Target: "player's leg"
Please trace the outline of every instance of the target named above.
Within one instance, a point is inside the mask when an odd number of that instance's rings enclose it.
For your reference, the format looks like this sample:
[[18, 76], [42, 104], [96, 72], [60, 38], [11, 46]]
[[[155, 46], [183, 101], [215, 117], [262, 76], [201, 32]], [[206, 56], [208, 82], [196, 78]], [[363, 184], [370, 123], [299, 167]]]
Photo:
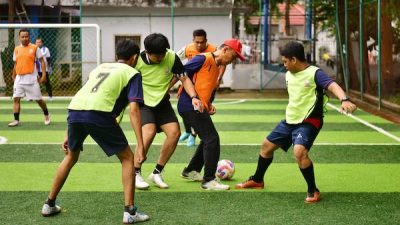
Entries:
[[179, 142], [185, 141], [190, 136], [191, 132], [191, 127], [189, 123], [182, 117], [183, 125], [184, 123], [185, 132], [181, 134], [180, 139], [179, 137]]
[[159, 157], [155, 168], [148, 178], [151, 180], [160, 188], [168, 188], [168, 185], [164, 182], [161, 174], [166, 164], [174, 152], [176, 148], [180, 134], [180, 129], [177, 117], [172, 107], [170, 102], [168, 100], [164, 100], [155, 108], [154, 113], [156, 120], [157, 131], [163, 131], [166, 137], [161, 148]]
[[14, 120], [9, 123], [8, 125], [9, 127], [13, 127], [18, 126], [20, 122], [20, 117], [19, 119], [20, 113], [20, 99], [25, 96], [25, 93], [24, 86], [20, 84], [14, 82], [13, 91], [13, 112]]
[[309, 157], [308, 153], [313, 144], [313, 143], [316, 138], [318, 134], [320, 129], [315, 128], [314, 126], [308, 123], [304, 123], [304, 124], [295, 129], [293, 132], [294, 154], [300, 170], [306, 182], [308, 187], [307, 192], [307, 197], [305, 201], [307, 203], [314, 203], [320, 201], [320, 193], [316, 185], [315, 180], [314, 169], [312, 161]]
[[128, 224], [143, 221], [149, 220], [149, 216], [145, 214], [137, 212], [137, 206], [135, 206], [135, 188], [134, 190], [135, 184], [135, 173], [133, 173], [134, 165], [134, 154], [128, 144], [123, 150], [116, 154], [121, 163], [122, 169], [122, 181], [124, 193], [124, 202], [125, 208], [123, 218], [123, 223]]
[[266, 172], [273, 160], [273, 156], [274, 152], [280, 147], [286, 151], [291, 145], [291, 128], [287, 125], [285, 121], [281, 121], [267, 137], [262, 143], [261, 148], [258, 159], [257, 167], [255, 172], [248, 180], [236, 185], [236, 188], [240, 189], [243, 188], [251, 188], [260, 189], [264, 188], [264, 184], [263, 180]]
[[82, 126], [81, 124], [68, 124], [68, 151], [63, 160], [60, 164], [56, 172], [48, 198], [43, 207], [41, 212], [43, 216], [49, 216], [54, 215], [61, 212], [61, 208], [55, 204], [56, 199], [68, 176], [72, 168], [76, 163], [78, 161], [80, 152], [83, 148], [83, 143], [88, 134]]
[[46, 82], [45, 84], [46, 90], [48, 94], [50, 100], [52, 100], [53, 95], [52, 92], [52, 85], [51, 85], [49, 73], [46, 73]]
[[38, 104], [42, 110], [44, 114], [45, 119], [44, 122], [45, 125], [49, 125], [51, 123], [50, 118], [50, 117], [47, 106], [45, 102], [42, 98], [40, 87], [39, 83], [37, 82], [33, 84], [26, 88], [26, 97], [29, 99], [35, 100]]
[[[188, 165], [184, 169], [182, 172], [181, 176], [186, 179], [189, 179], [195, 181], [203, 181], [203, 177], [200, 173], [203, 167], [204, 163], [204, 158], [203, 149], [204, 145], [203, 141], [200, 141], [200, 143], [197, 147]], [[196, 118], [195, 117], [197, 113], [192, 111], [188, 111], [190, 112], [185, 112], [181, 114], [182, 118], [188, 122], [190, 127]]]

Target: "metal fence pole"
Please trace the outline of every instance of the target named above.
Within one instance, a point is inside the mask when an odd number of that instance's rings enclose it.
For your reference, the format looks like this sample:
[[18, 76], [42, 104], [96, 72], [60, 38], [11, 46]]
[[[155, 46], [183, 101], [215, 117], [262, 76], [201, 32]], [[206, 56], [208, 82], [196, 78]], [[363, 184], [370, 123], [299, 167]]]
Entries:
[[378, 0], [378, 11], [377, 15], [378, 23], [377, 27], [378, 31], [378, 63], [377, 67], [378, 91], [378, 109], [381, 109], [381, 70], [381, 53], [382, 55], [381, 48], [381, 0]]
[[360, 0], [359, 5], [359, 54], [360, 54], [359, 58], [360, 62], [359, 65], [360, 87], [360, 96], [362, 101], [363, 99], [363, 59], [363, 18], [363, 0]]

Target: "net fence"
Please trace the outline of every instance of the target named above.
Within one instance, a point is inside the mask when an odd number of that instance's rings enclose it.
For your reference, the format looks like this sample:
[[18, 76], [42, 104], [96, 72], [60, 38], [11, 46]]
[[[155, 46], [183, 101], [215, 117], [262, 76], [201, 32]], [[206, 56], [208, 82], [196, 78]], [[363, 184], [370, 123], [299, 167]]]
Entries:
[[[39, 27], [28, 27], [30, 35], [30, 42], [35, 43], [36, 39], [40, 38], [44, 46], [48, 48], [50, 53], [49, 69], [48, 73], [50, 82], [53, 90], [53, 96], [73, 96], [80, 88], [82, 84], [86, 82], [89, 72], [94, 69], [99, 61], [99, 45], [96, 27]], [[12, 96], [13, 85], [12, 74], [14, 65], [13, 56], [14, 47], [20, 45], [19, 32], [22, 27], [8, 27], [0, 26], [0, 81], [0, 95], [5, 96]], [[47, 94], [44, 85], [42, 85], [42, 93], [45, 97]]]

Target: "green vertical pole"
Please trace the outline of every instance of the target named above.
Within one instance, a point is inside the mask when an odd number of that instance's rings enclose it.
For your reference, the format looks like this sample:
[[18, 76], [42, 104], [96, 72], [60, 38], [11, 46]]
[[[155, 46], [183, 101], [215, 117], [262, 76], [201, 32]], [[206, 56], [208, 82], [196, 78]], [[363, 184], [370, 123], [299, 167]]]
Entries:
[[345, 0], [345, 36], [345, 74], [345, 83], [346, 93], [348, 94], [349, 89], [348, 86], [349, 77], [349, 73], [348, 64], [349, 66], [348, 59], [348, 53], [349, 55], [348, 48], [348, 2], [349, 1]]
[[359, 5], [359, 55], [360, 53], [359, 60], [360, 60], [359, 67], [360, 91], [360, 95], [362, 101], [363, 99], [363, 89], [364, 91], [363, 82], [363, 19], [362, 21], [363, 15], [363, 0], [360, 0]]
[[382, 55], [381, 48], [381, 0], [378, 0], [378, 17], [377, 15], [378, 23], [378, 45], [378, 61], [377, 70], [378, 88], [378, 107], [380, 110], [381, 106], [381, 67], [381, 53]]
[[171, 49], [174, 49], [174, 0], [171, 0], [171, 26], [172, 32], [171, 37], [172, 35], [171, 40]]
[[[262, 36], [263, 36], [262, 23], [262, 18], [261, 20], [262, 12], [262, 0], [258, 0], [259, 6], [259, 18], [260, 16], [259, 23], [259, 39], [260, 59], [259, 63], [260, 71], [260, 90], [264, 89], [263, 88], [263, 84], [262, 79], [264, 71], [263, 60], [262, 56], [263, 46]], [[266, 24], [264, 24], [264, 27], [268, 25]], [[264, 52], [264, 54], [269, 54], [266, 52]], [[265, 14], [264, 16], [266, 16]]]
[[[339, 19], [339, 0], [336, 0], [336, 32], [337, 39], [339, 43], [338, 45], [339, 47], [337, 48], [339, 52], [341, 62], [342, 66], [343, 74], [344, 72], [344, 78], [346, 75], [345, 76], [346, 71], [345, 66], [345, 61], [343, 55], [342, 43], [341, 38], [340, 28]], [[345, 78], [345, 82], [346, 84], [346, 80]]]

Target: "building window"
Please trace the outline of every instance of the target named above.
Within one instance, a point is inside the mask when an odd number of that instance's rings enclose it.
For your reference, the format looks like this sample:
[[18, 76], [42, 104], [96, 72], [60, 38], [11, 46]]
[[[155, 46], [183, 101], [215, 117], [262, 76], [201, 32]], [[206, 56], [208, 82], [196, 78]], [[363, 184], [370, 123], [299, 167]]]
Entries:
[[136, 43], [139, 47], [141, 46], [140, 43], [141, 40], [140, 35], [115, 35], [115, 48], [116, 50], [117, 43], [122, 40], [127, 40], [125, 39], [133, 40], [135, 44]]

